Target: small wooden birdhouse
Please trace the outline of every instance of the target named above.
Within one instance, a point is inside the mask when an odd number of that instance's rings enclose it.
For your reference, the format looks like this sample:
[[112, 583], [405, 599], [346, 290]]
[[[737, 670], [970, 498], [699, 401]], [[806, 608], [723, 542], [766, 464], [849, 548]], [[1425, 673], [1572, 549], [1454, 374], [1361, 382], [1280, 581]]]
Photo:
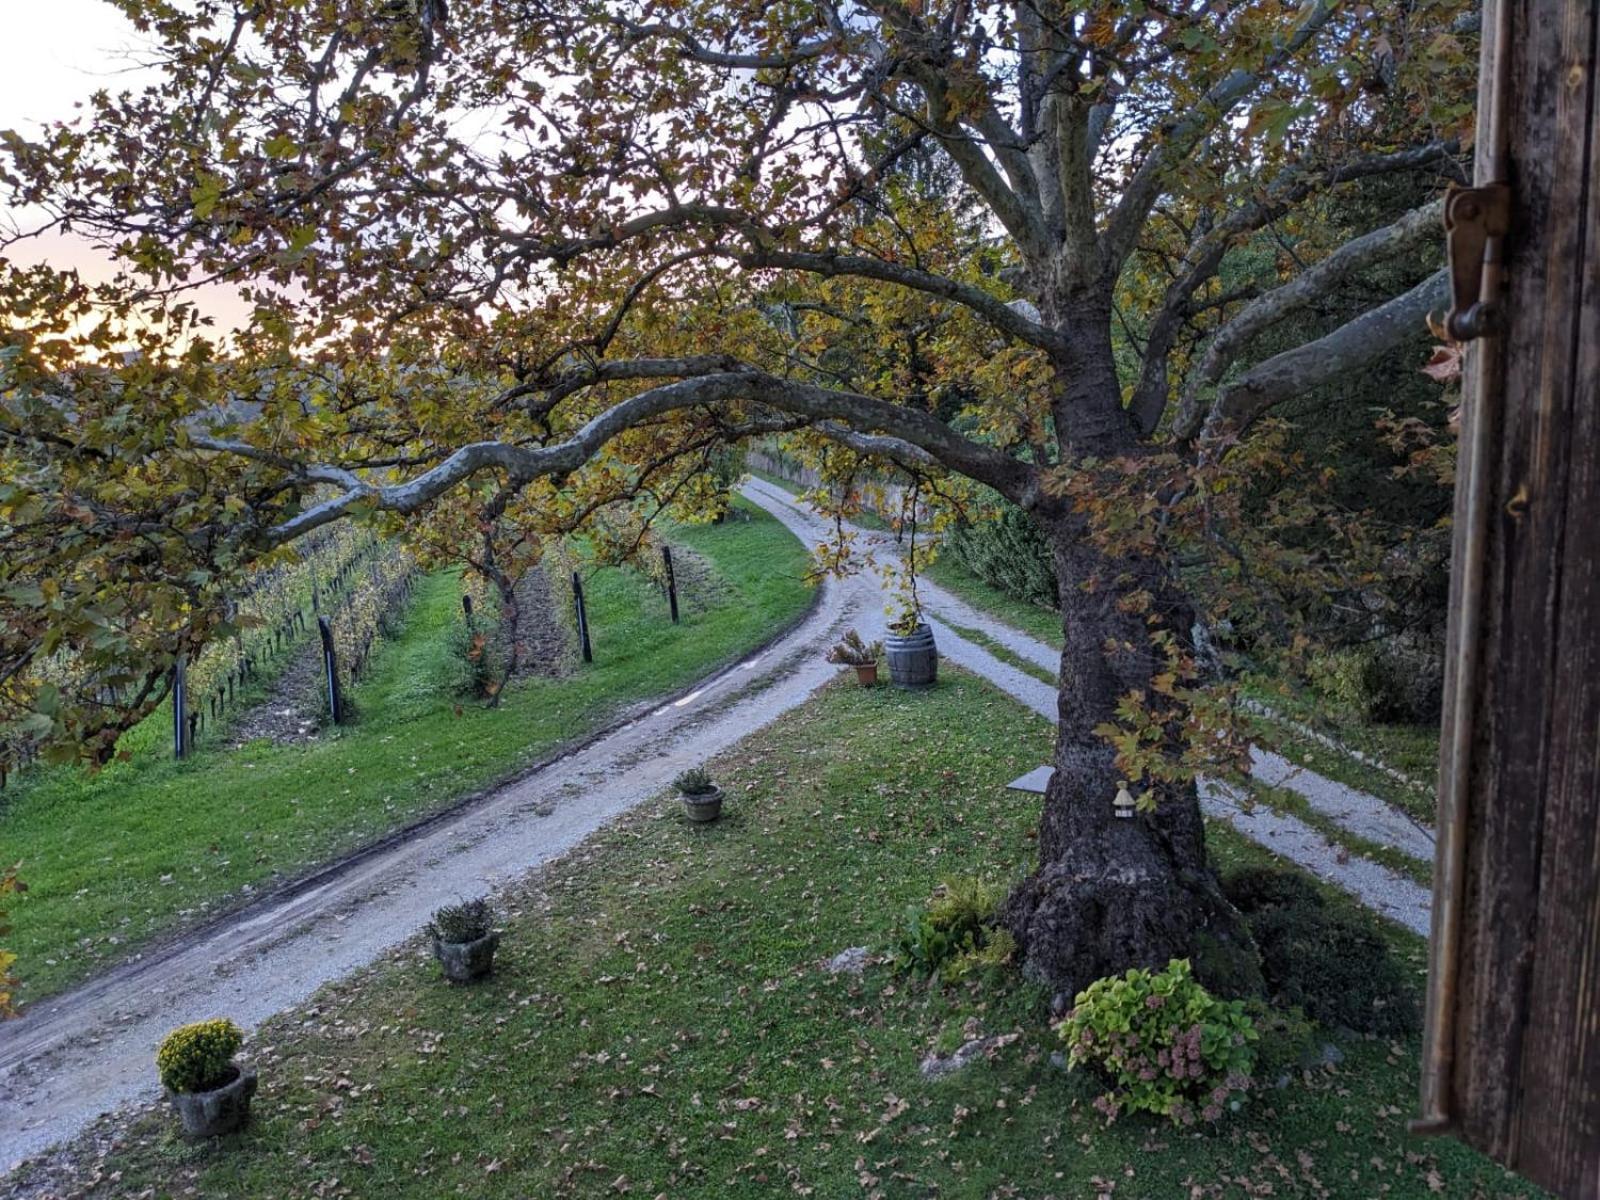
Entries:
[[1132, 818], [1135, 811], [1136, 802], [1128, 787], [1128, 782], [1119, 780], [1119, 788], [1113, 801], [1115, 814], [1119, 818]]

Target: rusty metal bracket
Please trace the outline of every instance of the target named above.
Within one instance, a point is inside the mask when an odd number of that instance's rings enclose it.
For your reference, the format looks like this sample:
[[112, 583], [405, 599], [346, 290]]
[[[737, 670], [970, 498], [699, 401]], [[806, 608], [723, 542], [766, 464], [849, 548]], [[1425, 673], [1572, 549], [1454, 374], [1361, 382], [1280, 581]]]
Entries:
[[1444, 222], [1446, 228], [1452, 305], [1444, 323], [1449, 337], [1464, 343], [1495, 332], [1505, 255], [1504, 242], [1510, 226], [1511, 193], [1508, 184], [1494, 182], [1472, 187], [1452, 187], [1446, 196]]

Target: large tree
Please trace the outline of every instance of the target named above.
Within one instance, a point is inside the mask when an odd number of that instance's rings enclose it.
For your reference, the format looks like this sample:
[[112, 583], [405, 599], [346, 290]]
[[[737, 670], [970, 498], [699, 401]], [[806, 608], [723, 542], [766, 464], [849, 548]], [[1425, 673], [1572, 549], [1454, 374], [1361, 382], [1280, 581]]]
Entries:
[[[707, 442], [796, 429], [917, 474], [950, 473], [987, 486], [1028, 512], [1054, 547], [1065, 638], [1054, 776], [1044, 805], [1038, 868], [1007, 906], [1031, 969], [1068, 993], [1115, 969], [1186, 955], [1221, 983], [1249, 977], [1248, 941], [1208, 867], [1193, 775], [1217, 738], [1194, 661], [1195, 606], [1168, 548], [1177, 528], [1202, 521], [1215, 470], [1275, 405], [1352, 371], [1412, 336], [1445, 295], [1439, 273], [1300, 345], [1261, 355], [1262, 334], [1315, 314], [1324, 295], [1438, 228], [1436, 202], [1337, 245], [1318, 218], [1338, 188], [1394, 171], [1458, 177], [1473, 22], [1466, 2], [972, 0], [526, 0], [254, 1], [118, 0], [152, 38], [164, 81], [148, 91], [98, 96], [80, 124], [6, 142], [12, 195], [117, 255], [122, 305], [170, 307], [199, 279], [230, 279], [258, 303], [256, 321], [225, 354], [168, 352], [172, 371], [206, 371], [206, 385], [165, 400], [133, 459], [173, 458], [212, 489], [237, 464], [250, 505], [203, 504], [182, 544], [246, 559], [340, 518], [416, 514], [474, 475], [574, 513], [639, 471], [688, 471]], [[39, 462], [85, 459], [130, 391], [33, 362], [48, 351], [13, 305], [9, 439]], [[29, 439], [20, 404], [54, 387], [49, 443]], [[1143, 796], [1137, 820], [1116, 821], [1111, 800], [1124, 778]]]

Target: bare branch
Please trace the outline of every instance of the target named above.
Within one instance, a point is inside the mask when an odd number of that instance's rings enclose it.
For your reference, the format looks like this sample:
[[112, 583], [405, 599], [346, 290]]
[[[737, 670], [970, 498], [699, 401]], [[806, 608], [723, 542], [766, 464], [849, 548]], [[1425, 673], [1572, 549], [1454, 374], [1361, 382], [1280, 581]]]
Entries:
[[1253, 72], [1237, 67], [1217, 83], [1184, 115], [1166, 122], [1161, 131], [1162, 140], [1151, 147], [1122, 194], [1107, 223], [1101, 247], [1101, 262], [1104, 273], [1113, 277], [1122, 267], [1164, 186], [1170, 166], [1186, 157], [1209, 131], [1216, 127], [1240, 102], [1316, 37], [1339, 8], [1337, 0], [1317, 0], [1288, 37]]
[[1255, 366], [1236, 382], [1221, 389], [1202, 430], [1202, 439], [1215, 439], [1229, 432], [1238, 435], [1277, 403], [1358, 369], [1422, 331], [1427, 313], [1442, 307], [1448, 301], [1448, 275], [1443, 269], [1400, 296], [1366, 312], [1328, 335], [1274, 356]]
[[[957, 167], [966, 183], [982, 198], [1019, 247], [1025, 258], [1038, 264], [1046, 259], [1050, 249], [1036, 177], [1020, 142], [991, 103], [973, 120], [980, 137], [975, 137], [952, 116], [945, 81], [938, 65], [915, 61], [901, 65], [901, 73], [915, 83], [922, 93], [926, 104], [925, 120]], [[992, 150], [1005, 173], [1004, 178], [988, 154]]]
[[1173, 429], [1180, 437], [1192, 436], [1201, 418], [1203, 389], [1215, 384], [1240, 353], [1265, 330], [1323, 296], [1361, 270], [1400, 251], [1424, 237], [1439, 235], [1444, 207], [1442, 198], [1410, 212], [1392, 224], [1354, 239], [1285, 284], [1252, 301], [1217, 333], [1187, 385]]

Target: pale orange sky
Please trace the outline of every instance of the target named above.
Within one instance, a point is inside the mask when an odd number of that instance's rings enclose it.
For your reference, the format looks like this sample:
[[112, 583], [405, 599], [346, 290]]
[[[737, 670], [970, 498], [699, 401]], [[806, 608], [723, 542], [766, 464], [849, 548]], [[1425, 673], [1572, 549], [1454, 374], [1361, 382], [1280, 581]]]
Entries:
[[[151, 72], [134, 67], [129, 55], [139, 46], [139, 35], [118, 10], [104, 0], [0, 0], [0, 129], [14, 129], [28, 137], [42, 124], [74, 118], [76, 103], [99, 89], [116, 90], [137, 87], [150, 79]], [[19, 244], [9, 253], [18, 262], [47, 261], [57, 267], [78, 269], [86, 278], [103, 278], [110, 272], [105, 258], [77, 238], [48, 235]], [[240, 325], [248, 310], [230, 289], [212, 287], [194, 297], [222, 328]], [[0, 219], [8, 229], [13, 222], [26, 229], [38, 223], [37, 214], [7, 212], [0, 205]]]

